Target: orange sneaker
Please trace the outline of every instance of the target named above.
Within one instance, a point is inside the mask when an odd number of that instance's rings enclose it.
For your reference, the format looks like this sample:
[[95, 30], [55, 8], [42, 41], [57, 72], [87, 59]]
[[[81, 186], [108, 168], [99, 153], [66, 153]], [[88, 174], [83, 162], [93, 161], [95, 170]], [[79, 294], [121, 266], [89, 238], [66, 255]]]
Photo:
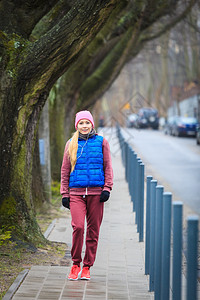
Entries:
[[81, 278], [79, 279], [84, 280], [90, 280], [90, 268], [88, 267], [83, 267], [81, 275]]
[[69, 280], [78, 280], [78, 277], [81, 271], [81, 270], [80, 266], [76, 265], [73, 265], [71, 269], [70, 273], [68, 277]]

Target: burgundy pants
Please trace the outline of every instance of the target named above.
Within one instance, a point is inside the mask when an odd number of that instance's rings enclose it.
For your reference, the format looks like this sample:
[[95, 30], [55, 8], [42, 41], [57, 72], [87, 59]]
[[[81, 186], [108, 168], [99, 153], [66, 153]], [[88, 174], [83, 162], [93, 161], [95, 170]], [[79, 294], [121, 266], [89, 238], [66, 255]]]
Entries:
[[93, 265], [95, 260], [98, 242], [100, 226], [102, 221], [103, 215], [104, 203], [100, 203], [100, 195], [88, 195], [83, 198], [83, 196], [75, 195], [70, 195], [70, 209], [72, 218], [72, 222], [71, 222], [73, 230], [72, 245], [71, 253], [73, 264], [79, 264], [82, 260], [81, 254], [83, 245], [85, 217], [87, 221], [86, 242], [86, 249], [84, 258], [83, 263], [84, 266], [89, 266], [89, 267]]

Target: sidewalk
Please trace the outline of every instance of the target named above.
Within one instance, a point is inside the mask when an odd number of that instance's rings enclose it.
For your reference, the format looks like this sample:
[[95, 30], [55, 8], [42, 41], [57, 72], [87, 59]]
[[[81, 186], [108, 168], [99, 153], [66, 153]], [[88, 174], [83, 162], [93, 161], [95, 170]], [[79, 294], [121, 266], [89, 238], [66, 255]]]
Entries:
[[[22, 284], [12, 299], [17, 300], [29, 299], [65, 300], [80, 299], [85, 300], [94, 299], [110, 299], [137, 300], [154, 299], [153, 293], [148, 292], [148, 278], [144, 274], [144, 243], [139, 243], [137, 229], [134, 223], [135, 216], [132, 212], [132, 206], [127, 185], [124, 178], [124, 169], [121, 162], [121, 158], [118, 144], [114, 129], [108, 129], [104, 135], [109, 141], [111, 148], [112, 158], [114, 173], [114, 187], [109, 201], [105, 203], [103, 222], [101, 228], [98, 250], [95, 264], [91, 269], [91, 281], [68, 281], [66, 277], [70, 270], [71, 266], [67, 267], [57, 266], [36, 266], [32, 267]], [[72, 231], [69, 217], [65, 219], [59, 219], [49, 237], [49, 240], [64, 242], [71, 246], [71, 235]]]

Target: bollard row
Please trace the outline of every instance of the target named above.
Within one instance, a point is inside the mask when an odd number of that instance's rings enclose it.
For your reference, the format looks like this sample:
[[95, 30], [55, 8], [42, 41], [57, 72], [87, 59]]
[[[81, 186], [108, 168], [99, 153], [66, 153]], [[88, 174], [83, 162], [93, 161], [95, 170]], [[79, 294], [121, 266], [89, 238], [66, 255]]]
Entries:
[[130, 145], [125, 140], [121, 133], [118, 127], [117, 133], [120, 145], [121, 151], [122, 162], [125, 168], [125, 178], [127, 182], [130, 195], [133, 207], [133, 211], [135, 212], [135, 222], [137, 225], [137, 231], [139, 234], [139, 242], [143, 242], [144, 236], [144, 165], [142, 161], [132, 149]]
[[[145, 275], [149, 275], [149, 291], [154, 293], [154, 300], [170, 300], [168, 299], [179, 300], [184, 299], [191, 300], [197, 300], [197, 280], [198, 276], [197, 272], [198, 266], [198, 226], [199, 218], [196, 216], [189, 216], [187, 219], [187, 270], [186, 279], [187, 281], [185, 294], [182, 288], [182, 257], [183, 247], [182, 243], [183, 229], [183, 202], [172, 202], [172, 194], [164, 191], [164, 186], [157, 185], [157, 181], [151, 176], [146, 176], [146, 223], [145, 246]], [[117, 133], [120, 145], [122, 161], [125, 169], [125, 177], [127, 182], [130, 195], [133, 206], [133, 212], [135, 212], [135, 221], [139, 235], [139, 242], [143, 242], [144, 236], [144, 164], [124, 138], [119, 127], [117, 127]], [[183, 294], [187, 295], [183, 298]]]

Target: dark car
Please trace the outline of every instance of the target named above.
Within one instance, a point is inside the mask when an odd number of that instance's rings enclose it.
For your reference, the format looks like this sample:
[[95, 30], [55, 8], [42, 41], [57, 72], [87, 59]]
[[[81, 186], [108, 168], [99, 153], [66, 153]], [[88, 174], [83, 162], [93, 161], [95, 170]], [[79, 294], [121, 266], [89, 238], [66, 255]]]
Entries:
[[156, 109], [150, 108], [142, 108], [138, 111], [137, 126], [139, 128], [149, 128], [158, 129], [159, 127], [159, 122], [158, 111]]
[[200, 124], [197, 124], [196, 129], [196, 141], [199, 146], [200, 144]]
[[176, 118], [173, 124], [172, 129], [172, 135], [177, 136], [196, 136], [196, 128], [197, 122], [196, 118], [190, 117], [179, 117], [177, 118]]
[[127, 119], [126, 120], [126, 126], [129, 128], [137, 127], [137, 118], [138, 118], [137, 114], [133, 114], [135, 113], [128, 115]]

